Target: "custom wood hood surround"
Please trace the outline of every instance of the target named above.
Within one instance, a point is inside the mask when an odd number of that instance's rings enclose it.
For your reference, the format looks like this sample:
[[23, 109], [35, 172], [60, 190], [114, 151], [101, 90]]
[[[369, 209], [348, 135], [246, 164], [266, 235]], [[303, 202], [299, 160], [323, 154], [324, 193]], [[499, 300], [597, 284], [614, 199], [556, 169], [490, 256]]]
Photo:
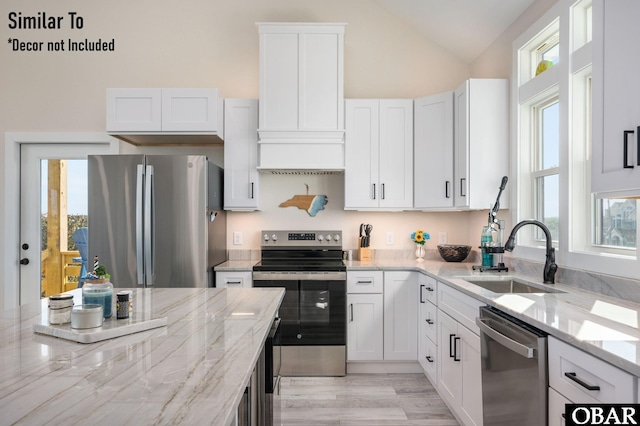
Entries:
[[259, 111], [259, 170], [344, 170], [344, 58], [344, 30], [346, 24], [340, 23], [321, 24], [313, 23], [258, 23], [260, 43], [260, 88]]

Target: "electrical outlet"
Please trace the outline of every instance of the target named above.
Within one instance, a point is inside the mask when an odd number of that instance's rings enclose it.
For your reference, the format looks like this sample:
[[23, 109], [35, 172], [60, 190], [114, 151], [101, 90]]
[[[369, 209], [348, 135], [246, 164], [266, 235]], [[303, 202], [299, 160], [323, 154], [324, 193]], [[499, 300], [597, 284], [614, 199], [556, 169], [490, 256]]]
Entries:
[[394, 243], [394, 236], [393, 232], [387, 232], [386, 235], [386, 245], [393, 245]]
[[243, 243], [243, 236], [242, 232], [238, 231], [234, 231], [233, 234], [233, 244], [236, 245], [242, 245]]
[[446, 244], [447, 242], [447, 233], [445, 232], [439, 232], [439, 244]]

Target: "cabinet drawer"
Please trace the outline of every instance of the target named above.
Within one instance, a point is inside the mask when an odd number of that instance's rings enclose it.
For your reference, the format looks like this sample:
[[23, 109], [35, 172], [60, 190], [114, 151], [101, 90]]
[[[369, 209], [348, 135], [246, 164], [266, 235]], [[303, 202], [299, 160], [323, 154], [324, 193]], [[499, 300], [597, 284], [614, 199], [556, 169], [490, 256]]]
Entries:
[[347, 274], [347, 293], [383, 293], [383, 271], [357, 271], [353, 272], [349, 271]]
[[249, 288], [252, 287], [252, 272], [248, 271], [243, 271], [239, 272], [216, 272], [216, 288], [236, 288], [245, 287]]
[[421, 316], [420, 331], [421, 337], [425, 336], [435, 343], [437, 340], [437, 307], [429, 302], [425, 302], [421, 307]]
[[[550, 336], [548, 342], [549, 374], [549, 385], [574, 403], [635, 403], [635, 378], [630, 374], [594, 356]], [[587, 389], [590, 385], [593, 389]]]
[[435, 388], [437, 384], [437, 348], [436, 344], [432, 341], [421, 336], [421, 339], [423, 339], [424, 351], [420, 354], [425, 358], [420, 360], [420, 364], [421, 364], [427, 376]]
[[548, 388], [548, 426], [563, 426], [566, 424], [564, 416], [565, 412], [565, 404], [571, 404], [572, 402], [567, 399], [552, 388]]
[[426, 275], [420, 274], [418, 280], [420, 287], [420, 302], [428, 301], [437, 306], [437, 289], [438, 283], [435, 279], [431, 277]]
[[438, 297], [438, 308], [452, 316], [458, 322], [477, 335], [479, 335], [479, 330], [474, 320], [479, 316], [479, 307], [486, 304], [469, 296], [444, 284], [439, 282], [437, 287]]

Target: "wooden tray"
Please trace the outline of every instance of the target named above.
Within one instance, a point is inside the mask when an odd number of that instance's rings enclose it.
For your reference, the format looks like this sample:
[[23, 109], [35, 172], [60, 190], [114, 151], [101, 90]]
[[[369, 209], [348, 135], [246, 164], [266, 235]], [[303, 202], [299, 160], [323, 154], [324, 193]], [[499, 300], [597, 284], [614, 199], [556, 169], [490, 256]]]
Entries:
[[72, 329], [70, 324], [57, 325], [39, 324], [33, 324], [33, 331], [36, 333], [57, 337], [81, 343], [92, 343], [131, 334], [165, 326], [167, 325], [167, 317], [151, 319], [136, 319], [134, 316], [127, 319], [116, 319], [114, 314], [112, 318], [106, 319], [101, 327], [89, 329]]

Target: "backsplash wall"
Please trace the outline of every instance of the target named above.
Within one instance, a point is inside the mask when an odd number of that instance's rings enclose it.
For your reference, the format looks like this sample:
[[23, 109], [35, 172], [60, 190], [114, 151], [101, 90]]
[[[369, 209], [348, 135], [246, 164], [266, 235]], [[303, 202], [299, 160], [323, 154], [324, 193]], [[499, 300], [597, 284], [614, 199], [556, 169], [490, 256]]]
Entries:
[[[344, 211], [344, 175], [281, 175], [263, 174], [260, 178], [260, 212], [228, 212], [228, 235], [227, 242], [229, 250], [250, 250], [259, 249], [261, 242], [261, 229], [343, 230], [343, 247], [348, 250], [357, 248], [359, 225], [364, 222], [373, 225], [371, 244], [372, 250], [407, 250], [415, 247], [408, 236], [418, 228], [423, 229], [431, 235], [431, 239], [427, 243], [427, 249], [437, 249], [439, 232], [445, 232], [449, 243], [478, 245], [482, 226], [486, 224], [488, 211], [472, 212], [419, 212], [413, 211], [391, 212], [365, 211]], [[279, 208], [279, 204], [297, 195], [307, 193], [305, 184], [309, 186], [309, 194], [326, 195], [329, 200], [324, 210], [319, 211], [315, 217], [311, 217], [306, 211], [293, 207]], [[243, 232], [243, 245], [233, 245], [233, 231]], [[386, 232], [393, 232], [393, 245], [386, 245]], [[502, 219], [509, 220], [509, 212], [505, 210], [498, 214]]]

